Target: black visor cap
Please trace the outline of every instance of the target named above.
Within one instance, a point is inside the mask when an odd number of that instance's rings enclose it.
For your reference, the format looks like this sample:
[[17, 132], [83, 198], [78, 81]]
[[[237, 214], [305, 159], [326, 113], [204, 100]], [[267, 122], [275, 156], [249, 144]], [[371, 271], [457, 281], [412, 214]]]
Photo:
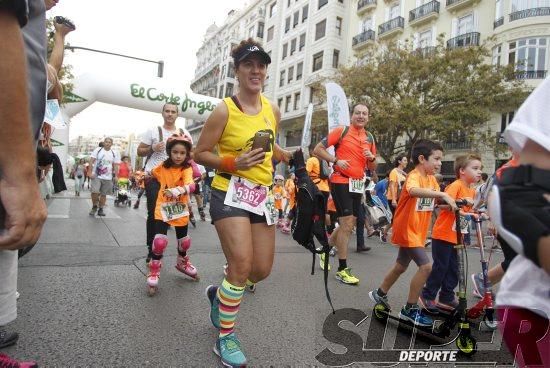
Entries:
[[251, 55], [254, 54], [258, 54], [263, 60], [266, 65], [271, 63], [271, 59], [269, 55], [260, 47], [255, 45], [246, 45], [238, 55], [236, 55], [235, 60], [237, 62], [241, 62]]

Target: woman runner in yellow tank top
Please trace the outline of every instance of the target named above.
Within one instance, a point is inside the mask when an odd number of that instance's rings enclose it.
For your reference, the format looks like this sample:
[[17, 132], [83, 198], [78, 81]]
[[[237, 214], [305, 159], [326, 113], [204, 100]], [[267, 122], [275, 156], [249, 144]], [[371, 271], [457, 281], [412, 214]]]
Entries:
[[[291, 153], [280, 148], [275, 142], [280, 116], [279, 108], [261, 94], [270, 58], [257, 42], [249, 38], [232, 50], [236, 77], [239, 83], [239, 92], [234, 96], [226, 98], [218, 104], [204, 125], [195, 150], [195, 161], [203, 165], [218, 170], [212, 182], [210, 214], [218, 234], [228, 264], [226, 277], [219, 286], [210, 285], [206, 291], [211, 307], [210, 315], [212, 324], [220, 331], [214, 350], [224, 365], [233, 367], [246, 365], [246, 359], [234, 331], [235, 320], [245, 288], [253, 289], [255, 284], [268, 276], [273, 264], [275, 240], [275, 228], [272, 224], [272, 159], [289, 161]], [[269, 137], [269, 147], [251, 149], [257, 134]]]

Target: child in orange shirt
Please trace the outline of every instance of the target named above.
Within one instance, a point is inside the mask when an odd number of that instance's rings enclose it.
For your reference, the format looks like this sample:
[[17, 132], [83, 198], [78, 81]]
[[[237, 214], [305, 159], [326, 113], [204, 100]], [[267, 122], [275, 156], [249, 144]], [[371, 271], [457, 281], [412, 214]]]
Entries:
[[277, 226], [282, 228], [283, 224], [283, 199], [286, 197], [284, 187], [283, 188], [284, 177], [281, 175], [275, 175], [275, 184], [273, 188], [273, 191], [275, 208], [278, 212], [278, 221]]
[[[453, 291], [458, 284], [458, 264], [457, 255], [454, 246], [457, 242], [457, 236], [454, 212], [442, 209], [434, 225], [432, 232], [432, 254], [433, 262], [432, 271], [423, 289], [419, 302], [422, 308], [430, 313], [437, 314], [440, 308], [445, 310], [452, 311], [459, 305]], [[482, 170], [481, 158], [477, 155], [469, 154], [456, 157], [454, 165], [454, 170], [457, 179], [445, 188], [445, 192], [454, 200], [465, 199], [472, 204], [475, 194], [475, 190], [471, 185], [480, 181]], [[461, 210], [461, 230], [463, 234], [468, 231], [468, 221], [465, 217], [472, 207], [466, 207]], [[435, 299], [439, 291], [439, 297], [437, 303]]]
[[431, 214], [435, 206], [435, 199], [441, 199], [456, 210], [456, 203], [447, 193], [441, 192], [434, 176], [440, 170], [443, 151], [441, 144], [422, 139], [416, 142], [412, 149], [411, 159], [415, 167], [407, 176], [394, 217], [392, 243], [398, 246], [399, 250], [396, 262], [392, 268], [387, 274], [379, 288], [369, 292], [369, 297], [377, 303], [382, 303], [390, 310], [387, 294], [400, 275], [406, 271], [411, 260], [413, 260], [419, 268], [411, 280], [407, 303], [400, 311], [399, 318], [410, 321], [417, 326], [432, 326], [433, 320], [428, 316], [423, 314], [417, 303], [422, 288], [431, 271], [431, 264], [425, 250], [425, 242], [431, 219]]
[[281, 231], [286, 234], [290, 233], [290, 224], [295, 216], [296, 210], [296, 205], [295, 194], [296, 190], [295, 181], [295, 174], [291, 172], [289, 179], [286, 180], [284, 188], [287, 195], [287, 199], [288, 199], [286, 207], [289, 208], [286, 221]]
[[158, 286], [163, 254], [168, 244], [167, 230], [171, 226], [175, 227], [177, 238], [177, 247], [178, 253], [176, 269], [197, 280], [197, 270], [190, 262], [187, 252], [191, 245], [191, 239], [188, 235], [189, 210], [188, 209], [189, 193], [193, 193], [196, 185], [193, 180], [193, 172], [190, 162], [191, 141], [186, 136], [173, 134], [166, 142], [166, 150], [169, 157], [161, 164], [154, 168], [151, 172], [152, 176], [160, 183], [160, 187], [154, 212], [154, 224], [156, 234], [154, 238], [151, 250], [151, 260], [149, 264], [149, 272], [147, 276], [147, 283], [151, 294], [155, 292]]

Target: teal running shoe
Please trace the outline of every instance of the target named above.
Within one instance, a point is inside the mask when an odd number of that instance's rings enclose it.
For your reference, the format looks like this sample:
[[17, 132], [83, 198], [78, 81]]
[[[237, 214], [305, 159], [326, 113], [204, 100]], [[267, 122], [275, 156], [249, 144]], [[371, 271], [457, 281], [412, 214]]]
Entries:
[[235, 335], [235, 333], [232, 333], [226, 336], [218, 338], [214, 347], [214, 351], [221, 359], [222, 364], [226, 367], [236, 368], [239, 367], [246, 367], [247, 362], [245, 357], [242, 351], [240, 342]]
[[220, 329], [219, 306], [219, 301], [217, 297], [217, 293], [218, 287], [213, 285], [210, 285], [206, 288], [205, 293], [210, 303], [210, 317], [212, 325], [216, 328]]

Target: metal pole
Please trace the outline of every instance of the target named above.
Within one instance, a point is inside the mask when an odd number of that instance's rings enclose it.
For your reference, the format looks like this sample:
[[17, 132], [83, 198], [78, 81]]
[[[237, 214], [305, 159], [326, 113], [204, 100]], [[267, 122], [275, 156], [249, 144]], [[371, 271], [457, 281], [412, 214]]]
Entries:
[[74, 50], [82, 50], [100, 53], [110, 55], [122, 57], [146, 62], [154, 63], [158, 65], [158, 71], [157, 76], [162, 79], [164, 66], [164, 61], [157, 61], [141, 58], [136, 57], [112, 52], [83, 47], [67, 45], [65, 48], [74, 52]]
[[164, 61], [160, 60], [162, 61], [158, 61], [158, 71], [157, 76], [160, 78], [164, 77], [163, 76], [164, 65]]

